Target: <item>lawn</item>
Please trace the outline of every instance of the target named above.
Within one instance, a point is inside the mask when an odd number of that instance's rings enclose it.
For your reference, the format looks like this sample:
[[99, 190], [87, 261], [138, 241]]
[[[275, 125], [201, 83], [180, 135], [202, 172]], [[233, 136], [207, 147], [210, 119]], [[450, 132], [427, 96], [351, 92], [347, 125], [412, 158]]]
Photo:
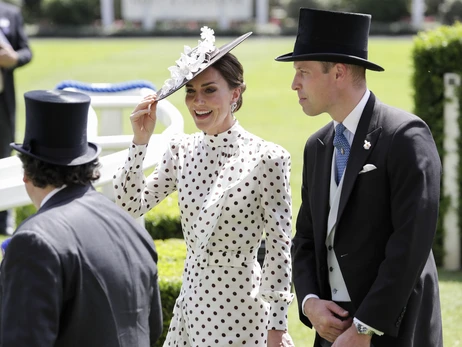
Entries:
[[[184, 44], [194, 46], [198, 38], [151, 38], [147, 39], [32, 39], [31, 44], [34, 55], [33, 61], [16, 72], [18, 110], [17, 140], [22, 142], [24, 130], [24, 104], [22, 95], [25, 91], [35, 89], [52, 89], [63, 80], [77, 80], [83, 82], [120, 82], [143, 79], [148, 80], [160, 87], [169, 74], [167, 67], [173, 65], [180, 55]], [[284, 146], [292, 154], [292, 170], [291, 183], [293, 194], [294, 218], [300, 205], [300, 181], [302, 166], [302, 153], [305, 142], [309, 135], [330, 120], [327, 115], [310, 118], [304, 115], [298, 103], [296, 94], [290, 88], [294, 70], [291, 63], [279, 63], [274, 61], [274, 57], [292, 51], [294, 38], [260, 38], [252, 37], [233, 50], [244, 66], [247, 89], [244, 95], [244, 106], [236, 115], [242, 125], [255, 134]], [[411, 59], [412, 39], [408, 38], [387, 39], [374, 37], [369, 44], [369, 59], [385, 68], [385, 73], [368, 72], [368, 87], [384, 102], [412, 112], [413, 107], [411, 83], [412, 63]], [[462, 274], [441, 272], [441, 295], [443, 303], [443, 313], [445, 346], [462, 346], [462, 330], [458, 328], [462, 322]], [[296, 306], [292, 305], [290, 313], [290, 331], [299, 347], [311, 346], [313, 333], [299, 323]], [[196, 130], [193, 122], [189, 117], [183, 101], [184, 93], [180, 91], [168, 98], [185, 116], [185, 131], [189, 133]], [[128, 117], [131, 110], [127, 110], [127, 120], [124, 128], [126, 133], [130, 133]], [[225, 44], [228, 39], [219, 39], [217, 45]]]

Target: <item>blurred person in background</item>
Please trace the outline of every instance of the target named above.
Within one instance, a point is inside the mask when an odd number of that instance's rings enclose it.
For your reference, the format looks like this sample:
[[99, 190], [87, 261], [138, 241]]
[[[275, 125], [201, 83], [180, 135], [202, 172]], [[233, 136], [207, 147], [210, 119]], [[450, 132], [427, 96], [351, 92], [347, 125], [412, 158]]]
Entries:
[[[19, 8], [13, 5], [0, 1], [0, 159], [9, 157], [11, 153], [10, 143], [14, 141], [15, 133], [16, 109], [14, 75], [14, 69], [30, 62], [32, 57], [31, 51], [29, 47], [28, 39], [24, 31], [23, 18]], [[12, 234], [14, 228], [14, 224], [12, 210], [0, 211], [0, 234]]]

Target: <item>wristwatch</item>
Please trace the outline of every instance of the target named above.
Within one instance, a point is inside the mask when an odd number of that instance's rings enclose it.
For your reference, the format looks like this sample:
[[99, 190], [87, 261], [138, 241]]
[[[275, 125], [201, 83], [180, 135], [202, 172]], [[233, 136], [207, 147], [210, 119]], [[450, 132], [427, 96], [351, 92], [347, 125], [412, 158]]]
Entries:
[[374, 335], [374, 331], [369, 328], [361, 323], [355, 320], [354, 323], [355, 326], [358, 334], [372, 336]]

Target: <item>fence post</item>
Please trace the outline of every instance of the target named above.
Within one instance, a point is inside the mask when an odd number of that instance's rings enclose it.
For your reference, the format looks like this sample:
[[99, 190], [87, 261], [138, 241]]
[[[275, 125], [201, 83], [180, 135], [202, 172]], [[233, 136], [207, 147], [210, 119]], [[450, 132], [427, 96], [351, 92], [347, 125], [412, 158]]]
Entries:
[[444, 76], [444, 94], [445, 98], [444, 111], [444, 134], [443, 147], [444, 151], [443, 162], [444, 173], [443, 178], [443, 194], [448, 200], [448, 206], [445, 212], [443, 228], [444, 232], [444, 254], [443, 267], [447, 270], [460, 270], [460, 251], [461, 242], [459, 229], [460, 225], [459, 216], [459, 201], [460, 197], [459, 180], [459, 166], [460, 158], [458, 144], [458, 140], [460, 135], [459, 122], [459, 103], [458, 92], [461, 80], [459, 75], [454, 73], [446, 73]]

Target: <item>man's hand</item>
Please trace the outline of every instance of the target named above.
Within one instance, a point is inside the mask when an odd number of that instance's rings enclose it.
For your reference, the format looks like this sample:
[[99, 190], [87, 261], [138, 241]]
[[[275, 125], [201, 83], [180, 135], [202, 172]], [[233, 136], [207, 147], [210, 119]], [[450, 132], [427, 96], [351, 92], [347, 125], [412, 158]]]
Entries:
[[291, 337], [287, 331], [279, 330], [269, 330], [268, 332], [267, 343], [267, 347], [295, 347]]
[[310, 298], [305, 302], [304, 311], [314, 328], [321, 337], [330, 342], [334, 342], [338, 336], [339, 336], [351, 326], [353, 321], [353, 318], [349, 316], [348, 312], [333, 302], [314, 298]]
[[3, 44], [5, 45], [0, 44], [0, 67], [6, 68], [10, 68], [16, 66], [18, 61], [18, 54], [11, 46]]
[[348, 329], [336, 339], [332, 346], [333, 347], [371, 347], [371, 341], [372, 337], [368, 335], [358, 334], [356, 327], [353, 325]]

